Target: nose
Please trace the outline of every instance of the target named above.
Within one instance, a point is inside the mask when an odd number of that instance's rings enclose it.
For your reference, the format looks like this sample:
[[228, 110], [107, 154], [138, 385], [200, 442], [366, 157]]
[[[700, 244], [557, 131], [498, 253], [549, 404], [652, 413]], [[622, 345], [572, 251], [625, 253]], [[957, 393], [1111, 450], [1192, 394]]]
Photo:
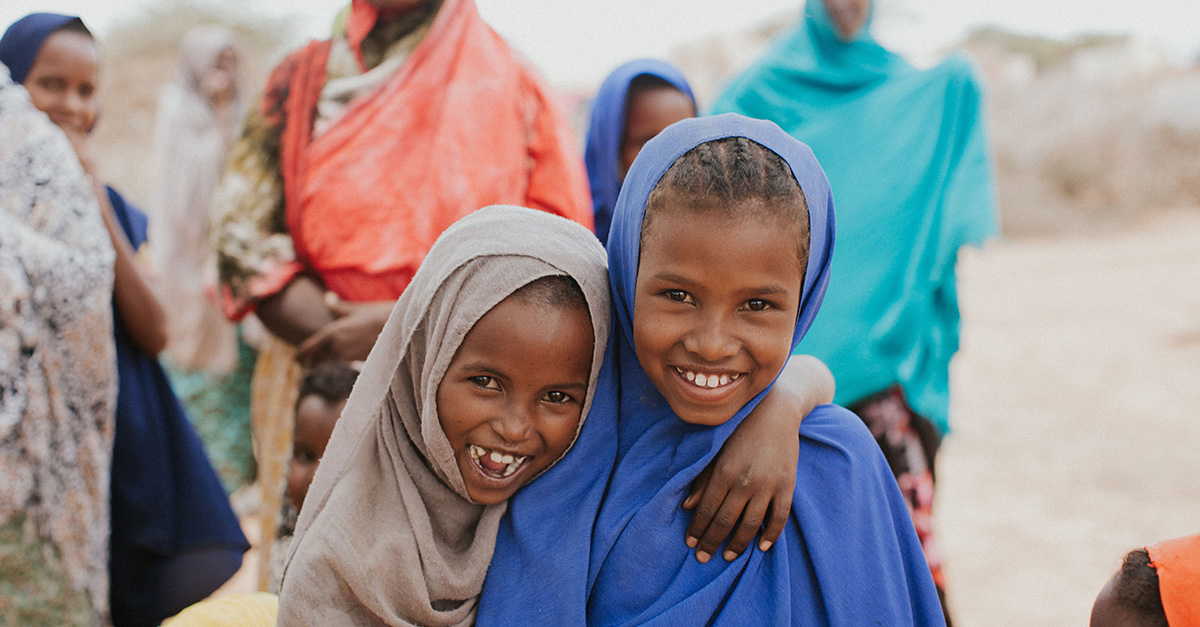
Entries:
[[699, 358], [708, 362], [717, 362], [736, 354], [740, 347], [740, 343], [733, 332], [733, 323], [717, 313], [697, 317], [696, 324], [684, 337], [683, 344], [685, 349]]
[[513, 402], [506, 405], [502, 413], [492, 419], [491, 424], [494, 431], [507, 443], [515, 444], [526, 440], [534, 434], [534, 422], [531, 410], [522, 403]]

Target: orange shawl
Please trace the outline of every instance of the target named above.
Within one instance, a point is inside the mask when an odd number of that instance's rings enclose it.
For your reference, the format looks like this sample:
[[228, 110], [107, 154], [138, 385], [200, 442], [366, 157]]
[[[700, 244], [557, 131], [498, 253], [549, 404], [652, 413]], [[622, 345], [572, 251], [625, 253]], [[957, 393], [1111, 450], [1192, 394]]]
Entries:
[[1146, 548], [1159, 579], [1160, 595], [1168, 624], [1172, 626], [1183, 626], [1200, 625], [1200, 534], [1165, 541]]
[[[279, 291], [300, 272], [311, 270], [328, 288], [349, 301], [394, 300], [401, 294], [437, 236], [458, 219], [488, 204], [518, 204], [555, 213], [591, 227], [592, 220], [584, 170], [570, 128], [539, 76], [481, 19], [472, 0], [445, 0], [426, 35], [399, 70], [376, 91], [352, 101], [327, 131], [313, 139], [315, 109], [326, 80], [331, 41], [313, 42], [289, 56], [273, 73], [261, 113], [284, 118], [278, 157], [283, 189], [283, 223], [294, 247], [295, 257], [261, 265], [242, 294], [225, 289], [227, 315], [237, 318], [254, 308], [256, 302]], [[346, 25], [346, 38], [361, 60], [361, 43], [377, 22], [378, 10], [363, 0], [354, 0]]]

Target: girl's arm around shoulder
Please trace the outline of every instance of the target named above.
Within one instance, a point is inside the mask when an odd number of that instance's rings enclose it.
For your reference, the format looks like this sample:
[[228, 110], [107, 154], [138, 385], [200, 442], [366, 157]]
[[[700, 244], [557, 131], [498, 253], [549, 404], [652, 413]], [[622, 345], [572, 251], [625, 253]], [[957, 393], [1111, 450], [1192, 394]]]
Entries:
[[759, 544], [761, 550], [768, 550], [783, 531], [793, 497], [799, 449], [797, 430], [814, 408], [831, 402], [835, 391], [835, 381], [827, 366], [817, 358], [805, 355], [793, 355], [779, 376], [775, 385], [761, 402], [742, 422], [725, 443], [717, 457], [697, 479], [682, 506], [686, 509], [696, 509], [685, 539], [689, 547], [696, 548], [698, 560], [706, 562], [723, 540], [730, 538], [722, 557], [731, 561], [743, 552], [765, 523]]

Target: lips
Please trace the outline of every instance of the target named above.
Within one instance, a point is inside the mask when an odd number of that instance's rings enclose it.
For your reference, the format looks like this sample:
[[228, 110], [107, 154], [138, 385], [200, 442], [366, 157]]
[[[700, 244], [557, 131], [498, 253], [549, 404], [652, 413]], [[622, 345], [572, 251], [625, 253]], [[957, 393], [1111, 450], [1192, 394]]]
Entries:
[[487, 478], [500, 481], [510, 478], [530, 459], [530, 455], [520, 455], [496, 449], [488, 449], [475, 444], [468, 444], [467, 453], [478, 470]]

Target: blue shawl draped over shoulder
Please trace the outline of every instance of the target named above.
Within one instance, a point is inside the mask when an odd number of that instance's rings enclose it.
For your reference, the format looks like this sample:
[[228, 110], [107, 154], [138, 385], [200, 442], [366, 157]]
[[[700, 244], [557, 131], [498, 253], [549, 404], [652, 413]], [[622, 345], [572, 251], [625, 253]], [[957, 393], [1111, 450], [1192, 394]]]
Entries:
[[959, 344], [959, 317], [954, 266], [959, 247], [980, 242], [997, 231], [997, 208], [984, 124], [981, 88], [967, 59], [957, 55], [926, 71], [918, 70], [871, 39], [866, 24], [848, 44], [838, 40], [823, 1], [809, 0], [802, 24], [776, 41], [766, 54], [736, 79], [714, 103], [714, 112], [735, 112], [772, 121], [811, 147], [823, 166], [837, 197], [840, 242], [832, 264], [836, 280], [827, 291], [822, 314], [799, 349], [824, 360], [838, 380], [836, 402], [846, 405], [899, 382], [911, 406], [945, 432], [949, 423], [949, 363]]
[[718, 557], [701, 565], [683, 542], [691, 514], [679, 508], [689, 486], [766, 391], [755, 397], [728, 422], [715, 428], [689, 424], [677, 418], [638, 363], [632, 344], [633, 301], [643, 215], [650, 192], [677, 158], [701, 143], [730, 136], [748, 137], [780, 155], [788, 164], [805, 194], [810, 214], [811, 247], [799, 313], [792, 340], [793, 350], [814, 319], [827, 283], [834, 236], [833, 203], [824, 173], [809, 149], [771, 123], [730, 115], [679, 121], [646, 145], [631, 168], [619, 198], [608, 247], [616, 323], [590, 416], [573, 453], [510, 500], [510, 508], [502, 522], [480, 606], [478, 624], [594, 625], [943, 625], [938, 598], [905, 505], [883, 456], [862, 422], [847, 410], [831, 405], [819, 407], [803, 420], [793, 508], [786, 530], [770, 551], [749, 550], [731, 563]]
[[593, 202], [596, 236], [606, 244], [615, 205], [622, 182], [618, 172], [621, 144], [625, 132], [628, 92], [632, 81], [639, 76], [648, 75], [662, 79], [686, 95], [695, 104], [695, 98], [688, 83], [680, 70], [667, 62], [653, 59], [638, 59], [619, 66], [602, 83], [593, 101], [585, 148], [585, 161]]

